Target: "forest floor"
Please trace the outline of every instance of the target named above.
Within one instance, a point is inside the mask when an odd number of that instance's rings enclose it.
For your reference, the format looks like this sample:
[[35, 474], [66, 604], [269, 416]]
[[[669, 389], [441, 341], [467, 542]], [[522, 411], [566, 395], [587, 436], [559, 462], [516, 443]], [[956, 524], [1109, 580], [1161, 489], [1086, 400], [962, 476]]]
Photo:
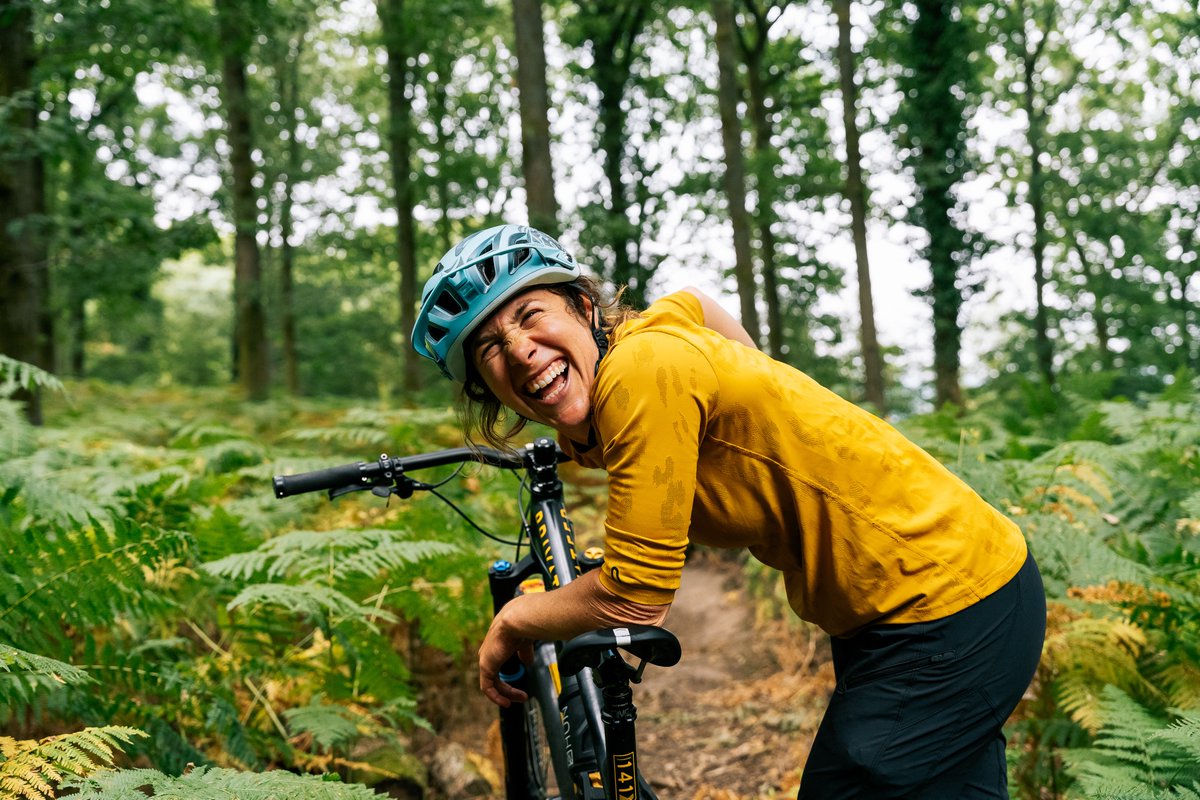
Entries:
[[[640, 764], [661, 800], [762, 800], [794, 797], [801, 770], [833, 683], [826, 639], [814, 628], [779, 622], [757, 623], [753, 603], [742, 588], [742, 567], [704, 556], [690, 561], [666, 625], [679, 638], [684, 654], [679, 664], [669, 669], [649, 667], [642, 684], [635, 687]], [[492, 711], [470, 683], [473, 674], [461, 682], [464, 693], [457, 713], [435, 722], [441, 740], [462, 743], [470, 759], [495, 781], [499, 764], [498, 733]]]

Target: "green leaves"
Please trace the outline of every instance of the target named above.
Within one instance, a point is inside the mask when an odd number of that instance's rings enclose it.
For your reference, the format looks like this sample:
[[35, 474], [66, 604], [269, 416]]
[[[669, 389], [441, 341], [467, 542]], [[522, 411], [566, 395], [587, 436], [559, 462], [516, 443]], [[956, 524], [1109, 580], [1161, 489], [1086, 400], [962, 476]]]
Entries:
[[1065, 753], [1067, 762], [1079, 782], [1080, 796], [1091, 798], [1141, 798], [1160, 800], [1190, 797], [1193, 789], [1200, 789], [1200, 763], [1197, 759], [1200, 721], [1194, 714], [1181, 717], [1168, 727], [1162, 717], [1152, 713], [1115, 687], [1106, 687], [1098, 705], [1102, 727], [1093, 747], [1086, 750], [1072, 750]]
[[175, 800], [277, 800], [284, 797], [294, 800], [374, 800], [380, 796], [364, 786], [345, 784], [315, 776], [299, 776], [281, 770], [259, 773], [240, 772], [228, 769], [197, 768], [177, 777], [146, 769], [99, 773], [86, 779], [66, 782], [63, 787], [76, 793], [70, 796], [82, 800], [142, 800], [159, 797]]
[[389, 612], [356, 602], [337, 590], [318, 585], [256, 584], [244, 588], [227, 606], [231, 611], [243, 606], [255, 607], [260, 605], [277, 606], [288, 612], [319, 620], [325, 629], [346, 621], [356, 621], [371, 625], [378, 619], [389, 622], [397, 622], [397, 618]]
[[12, 358], [6, 355], [0, 354], [0, 398], [6, 398], [11, 396], [19, 389], [31, 390], [36, 389], [47, 389], [60, 392], [64, 391], [64, 387], [60, 380], [48, 372], [35, 366]]
[[457, 553], [459, 548], [448, 543], [429, 541], [410, 541], [408, 533], [387, 529], [366, 530], [292, 531], [268, 540], [253, 552], [234, 555], [202, 566], [213, 575], [245, 580], [263, 570], [269, 579], [292, 575], [304, 579], [325, 578], [335, 580], [355, 575], [373, 577], [396, 571], [424, 560]]
[[144, 732], [120, 726], [108, 726], [48, 737], [40, 741], [20, 740], [0, 735], [0, 788], [4, 797], [19, 798], [26, 800], [49, 800], [55, 796], [54, 785], [64, 780], [66, 775], [85, 776], [99, 768], [112, 767], [115, 755], [136, 738], [145, 737]]

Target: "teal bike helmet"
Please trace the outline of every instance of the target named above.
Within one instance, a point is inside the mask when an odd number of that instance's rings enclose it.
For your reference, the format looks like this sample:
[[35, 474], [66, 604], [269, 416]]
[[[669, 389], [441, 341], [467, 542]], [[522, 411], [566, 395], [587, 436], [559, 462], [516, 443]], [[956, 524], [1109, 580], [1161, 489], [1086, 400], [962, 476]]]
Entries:
[[418, 354], [435, 362], [445, 376], [459, 383], [466, 382], [467, 372], [464, 345], [474, 330], [508, 299], [527, 288], [571, 282], [582, 274], [577, 262], [556, 240], [541, 231], [525, 226], [506, 224], [479, 231], [467, 237], [443, 256], [425, 286], [410, 343]]

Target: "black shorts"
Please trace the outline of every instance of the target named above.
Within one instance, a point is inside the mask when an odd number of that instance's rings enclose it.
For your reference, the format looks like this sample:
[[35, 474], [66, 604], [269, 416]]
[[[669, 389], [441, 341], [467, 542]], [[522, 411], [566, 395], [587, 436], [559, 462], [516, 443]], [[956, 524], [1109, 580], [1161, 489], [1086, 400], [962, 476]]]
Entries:
[[1008, 799], [1003, 725], [1034, 676], [1045, 634], [1046, 604], [1041, 578], [1031, 554], [1017, 575], [1000, 589], [966, 609], [936, 621], [898, 625], [875, 625], [845, 639], [831, 639], [837, 685], [813, 744], [803, 775], [797, 800], [899, 800], [974, 800], [978, 798]]

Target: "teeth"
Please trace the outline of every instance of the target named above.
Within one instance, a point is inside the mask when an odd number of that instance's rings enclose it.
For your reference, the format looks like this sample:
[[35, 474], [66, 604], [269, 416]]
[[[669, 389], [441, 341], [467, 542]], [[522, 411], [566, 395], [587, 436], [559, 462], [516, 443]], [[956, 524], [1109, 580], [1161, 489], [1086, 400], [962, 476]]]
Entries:
[[556, 378], [566, 370], [566, 363], [563, 361], [559, 361], [549, 367], [536, 379], [526, 385], [526, 390], [530, 393], [535, 393], [546, 387]]

